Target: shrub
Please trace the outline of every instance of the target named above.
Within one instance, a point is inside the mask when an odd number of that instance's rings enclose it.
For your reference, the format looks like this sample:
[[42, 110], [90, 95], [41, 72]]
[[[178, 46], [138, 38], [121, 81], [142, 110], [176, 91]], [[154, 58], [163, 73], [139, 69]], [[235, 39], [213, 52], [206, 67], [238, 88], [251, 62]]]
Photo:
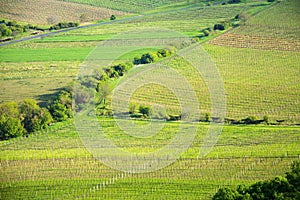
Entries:
[[140, 106], [139, 107], [139, 112], [145, 116], [146, 117], [150, 117], [152, 113], [152, 111], [151, 107], [142, 105]]
[[134, 103], [130, 103], [129, 108], [129, 114], [135, 114], [137, 111], [139, 107], [138, 104]]
[[167, 115], [166, 118], [167, 121], [179, 121], [181, 118], [181, 116], [179, 115]]
[[225, 24], [223, 23], [218, 23], [220, 24], [215, 24], [214, 26], [214, 30], [225, 30], [226, 28]]
[[155, 53], [145, 53], [147, 54], [143, 54], [140, 61], [141, 64], [147, 64], [152, 63], [158, 60], [158, 55]]
[[244, 119], [241, 120], [246, 124], [255, 124], [257, 120], [258, 119], [254, 116], [250, 116]]
[[111, 15], [110, 20], [115, 20], [116, 18], [116, 16], [115, 15]]
[[236, 3], [240, 3], [242, 1], [240, 0], [229, 0], [228, 3], [231, 4]]

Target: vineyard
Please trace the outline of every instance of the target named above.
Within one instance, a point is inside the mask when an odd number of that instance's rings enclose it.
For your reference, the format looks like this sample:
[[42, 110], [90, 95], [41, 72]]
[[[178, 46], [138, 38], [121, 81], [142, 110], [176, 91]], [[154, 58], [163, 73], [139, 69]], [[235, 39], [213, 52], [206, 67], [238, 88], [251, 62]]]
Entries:
[[156, 0], [152, 1], [142, 0], [134, 0], [130, 1], [118, 0], [111, 0], [113, 1], [107, 0], [98, 1], [92, 0], [63, 0], [61, 1], [74, 2], [84, 4], [92, 5], [94, 6], [110, 8], [111, 9], [123, 11], [135, 13], [143, 12], [155, 9], [155, 8], [166, 5], [177, 3], [186, 3], [186, 0], [160, 0], [162, 1]]
[[[55, 122], [44, 129], [24, 136], [0, 141], [0, 199], [211, 199], [219, 188], [227, 187], [233, 189], [242, 184], [249, 186], [255, 182], [285, 175], [293, 161], [300, 161], [300, 93], [299, 74], [300, 46], [298, 1], [288, 0], [269, 2], [265, 0], [247, 0], [232, 4], [227, 1], [147, 0], [59, 0], [41, 1], [25, 0], [2, 0], [0, 4], [0, 18], [42, 26], [49, 26], [50, 22], [73, 21], [96, 21], [91, 26], [0, 47], [0, 103], [10, 101], [20, 102], [29, 98], [37, 100], [41, 107], [49, 107], [50, 102], [63, 88], [70, 87], [86, 68], [93, 69], [94, 65], [102, 70], [113, 70], [112, 65], [141, 60], [143, 55], [156, 53], [159, 49], [175, 50], [166, 57], [159, 57], [153, 64], [136, 63], [131, 69], [116, 77], [108, 77], [107, 86], [113, 88], [127, 81], [139, 85], [131, 94], [127, 87], [117, 90], [120, 94], [117, 103], [126, 101], [129, 96], [129, 104], [123, 113], [130, 113], [130, 106], [142, 106], [151, 108], [153, 118], [147, 117], [123, 119], [121, 111], [112, 118], [108, 116], [97, 116], [92, 126], [87, 126], [75, 117], [61, 122]], [[121, 171], [107, 164], [107, 160], [117, 163], [123, 162], [114, 157], [106, 158], [111, 147], [104, 144], [88, 147], [85, 136], [93, 145], [93, 139], [103, 135], [123, 152], [133, 155], [132, 160], [140, 154], [146, 162], [148, 153], [158, 152], [172, 142], [183, 129], [182, 142], [195, 132], [193, 140], [179, 158], [165, 167], [149, 172], [142, 173], [148, 166]], [[211, 92], [218, 84], [207, 80], [207, 74], [202, 72], [214, 67], [221, 78], [226, 99], [226, 115], [224, 119], [215, 118], [213, 111], [214, 97]], [[178, 94], [184, 96], [189, 105], [194, 104], [191, 93], [182, 86], [186, 83], [193, 92], [199, 108], [199, 117], [196, 121], [170, 120], [172, 116], [185, 117]], [[193, 64], [195, 60], [188, 60], [185, 53], [194, 49], [198, 50], [197, 59], [203, 68], [199, 71]], [[115, 95], [112, 89], [105, 99], [94, 99], [94, 104], [100, 104], [105, 100], [108, 107], [112, 105]], [[237, 22], [238, 26], [231, 25], [225, 30], [214, 29], [214, 24]], [[254, 117], [260, 124], [233, 123], [229, 122], [241, 122], [248, 117]], [[221, 134], [209, 137], [208, 132], [217, 127]], [[146, 133], [151, 125], [156, 134], [144, 136], [140, 133]], [[94, 154], [93, 148], [102, 150], [103, 157]], [[154, 162], [161, 164], [170, 157], [163, 157]], [[174, 152], [181, 148], [180, 144], [169, 149]], [[97, 84], [97, 95], [101, 95], [101, 84]], [[201, 151], [211, 146], [208, 152], [204, 157]], [[87, 119], [93, 118], [95, 113], [87, 113]], [[98, 126], [101, 134], [92, 135]], [[108, 20], [112, 14], [117, 16], [117, 20]], [[79, 115], [83, 113], [85, 107], [79, 107]], [[207, 36], [201, 36], [204, 30], [209, 30]], [[211, 138], [215, 139], [216, 144], [210, 145]], [[98, 75], [99, 71], [94, 70], [92, 75]], [[216, 73], [209, 80], [215, 80]]]
[[[81, 198], [134, 199], [138, 198], [147, 199], [159, 198], [176, 199], [184, 196], [188, 199], [195, 199], [199, 197], [206, 199], [210, 198], [219, 187], [226, 186], [234, 187], [240, 184], [250, 184], [258, 180], [263, 180], [278, 175], [282, 175], [292, 161], [299, 159], [299, 146], [300, 132], [298, 127], [283, 127], [255, 126], [245, 127], [225, 126], [219, 141], [207, 158], [198, 158], [197, 152], [199, 145], [196, 141], [202, 139], [209, 125], [200, 125], [195, 141], [190, 148], [181, 158], [171, 165], [163, 169], [154, 172], [138, 174], [121, 172], [110, 168], [102, 164], [91, 155], [84, 147], [71, 121], [66, 123], [58, 124], [42, 132], [34, 134], [28, 138], [23, 138], [1, 143], [0, 163], [1, 167], [1, 199], [30, 198], [54, 199], [61, 198], [68, 199]], [[132, 140], [117, 129], [114, 121], [103, 119], [100, 123], [105, 129], [108, 135], [121, 143], [123, 147], [131, 151], [139, 151], [142, 144], [146, 149], [148, 141], [142, 141]], [[153, 146], [158, 145], [162, 141], [167, 141], [170, 135], [176, 128], [176, 123], [168, 123], [167, 128], [150, 142]]]
[[[56, 0], [41, 0], [37, 1], [33, 0], [25, 0], [21, 1], [15, 0], [3, 0], [0, 4], [0, 8], [1, 18], [4, 18], [18, 21], [32, 24], [45, 25], [52, 25], [59, 22], [66, 21], [73, 21], [80, 22], [80, 20], [88, 21], [99, 20], [107, 19], [113, 14], [120, 16], [125, 14], [122, 12], [103, 8], [80, 4], [60, 1]], [[84, 19], [79, 17], [84, 16]]]

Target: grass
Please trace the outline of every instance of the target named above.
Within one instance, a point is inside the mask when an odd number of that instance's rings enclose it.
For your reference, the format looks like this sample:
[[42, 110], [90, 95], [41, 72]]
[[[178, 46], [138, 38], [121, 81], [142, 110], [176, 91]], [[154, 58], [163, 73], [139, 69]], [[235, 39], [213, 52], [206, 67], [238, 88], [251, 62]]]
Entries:
[[[97, 161], [84, 146], [74, 126], [74, 121], [53, 124], [46, 130], [34, 133], [27, 138], [18, 138], [7, 141], [0, 141], [0, 199], [156, 199], [211, 199], [212, 195], [221, 187], [235, 188], [239, 184], [249, 185], [257, 181], [269, 179], [279, 175], [283, 176], [292, 161], [299, 160], [300, 138], [300, 126], [273, 126], [269, 125], [237, 126], [225, 125], [217, 143], [205, 158], [199, 158], [199, 149], [203, 144], [203, 140], [209, 127], [207, 123], [197, 123], [198, 130], [194, 140], [189, 149], [176, 161], [165, 168], [149, 173], [136, 174], [117, 171]], [[176, 12], [160, 13], [133, 20], [73, 31], [67, 33], [5, 47], [0, 49], [0, 101], [15, 100], [19, 101], [25, 98], [34, 98], [45, 103], [58, 89], [67, 85], [76, 77], [81, 63], [92, 49], [101, 41], [127, 31], [150, 27], [169, 28], [189, 36], [197, 36], [201, 29], [212, 25], [217, 21], [233, 17], [241, 12], [259, 13], [248, 21], [246, 25], [233, 30], [229, 33], [254, 36], [260, 35], [264, 38], [273, 37], [283, 40], [297, 41], [298, 35], [297, 31], [298, 23], [292, 16], [297, 16], [297, 2], [287, 0], [265, 11], [261, 11], [269, 6], [259, 6], [263, 1], [251, 1], [246, 4], [205, 6], [200, 3], [194, 8], [185, 7], [184, 2], [167, 6], [168, 0], [158, 2], [136, 0], [129, 3], [120, 4], [110, 1], [102, 1], [102, 6], [131, 11], [135, 8], [132, 2], [137, 2], [146, 6], [134, 11], [139, 12], [147, 11], [153, 12], [180, 8]], [[274, 49], [274, 46], [259, 48], [232, 46], [224, 44], [204, 43], [203, 47], [216, 65], [224, 81], [227, 101], [227, 116], [238, 119], [253, 115], [261, 118], [265, 115], [269, 115], [271, 120], [282, 119], [292, 123], [300, 123], [299, 101], [300, 87], [298, 79], [299, 69], [299, 52], [295, 50]], [[130, 153], [151, 152], [162, 147], [174, 138], [180, 122], [167, 122], [162, 130], [153, 136], [146, 138], [138, 138], [125, 134], [112, 119], [99, 119], [106, 137]], [[188, 82], [198, 97], [201, 113], [210, 112], [211, 103], [208, 89], [199, 73], [186, 61], [179, 57], [161, 61], [183, 76]], [[143, 104], [159, 103], [166, 106], [168, 112], [176, 114], [180, 113], [178, 101], [173, 92], [166, 87], [156, 84], [148, 84], [137, 89], [130, 100]], [[128, 53], [119, 59], [132, 59], [135, 55], [154, 50], [153, 46], [148, 48]], [[112, 49], [108, 48], [102, 55], [106, 58], [111, 58]], [[134, 121], [143, 130], [148, 121]], [[273, 22], [277, 16], [289, 16], [288, 18], [280, 17], [278, 23]], [[256, 24], [262, 24], [266, 31], [257, 28]], [[183, 127], [188, 130], [190, 125], [185, 123]], [[165, 82], [171, 81], [164, 74]], [[88, 3], [100, 4], [94, 0]], [[240, 45], [246, 40], [238, 40]], [[143, 70], [140, 66], [133, 70]], [[274, 26], [282, 28], [276, 30]], [[78, 6], [82, 4], [71, 4]]]
[[[239, 184], [250, 184], [256, 181], [271, 178], [278, 175], [283, 175], [293, 160], [297, 159], [299, 153], [299, 142], [300, 132], [299, 127], [241, 126], [225, 126], [217, 144], [206, 158], [198, 159], [199, 141], [204, 137], [208, 124], [199, 124], [199, 129], [194, 142], [189, 150], [177, 161], [165, 168], [154, 172], [138, 174], [124, 173], [112, 169], [95, 160], [83, 145], [76, 131], [72, 121], [59, 123], [42, 132], [32, 135], [27, 138], [20, 138], [9, 141], [1, 141], [0, 163], [1, 197], [6, 199], [17, 198], [29, 198], [33, 199], [48, 198], [61, 198], [70, 199], [79, 198], [92, 199], [97, 197], [113, 199], [136, 198], [148, 199], [159, 198], [176, 198], [196, 199], [200, 197], [206, 199], [210, 198], [220, 186], [235, 187]], [[132, 140], [120, 131], [113, 120], [101, 119], [104, 131], [113, 140], [126, 149], [140, 152], [139, 140]], [[154, 145], [168, 140], [176, 129], [177, 123], [166, 123], [167, 128], [153, 137], [150, 144]], [[143, 148], [149, 146], [148, 142], [144, 139]]]
[[44, 48], [28, 49], [0, 49], [0, 60], [3, 62], [31, 62], [52, 61], [83, 61], [91, 50], [93, 49], [91, 48], [84, 47], [80, 48], [74, 48], [76, 47], [72, 48], [51, 48], [45, 50]]

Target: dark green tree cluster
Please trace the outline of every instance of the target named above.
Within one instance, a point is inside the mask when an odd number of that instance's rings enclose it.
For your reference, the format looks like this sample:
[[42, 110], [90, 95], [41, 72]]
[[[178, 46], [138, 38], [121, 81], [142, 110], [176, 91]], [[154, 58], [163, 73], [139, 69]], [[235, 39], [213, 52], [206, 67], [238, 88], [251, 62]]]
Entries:
[[300, 162], [293, 162], [291, 166], [291, 171], [287, 172], [285, 177], [277, 177], [271, 180], [263, 181], [258, 182], [248, 187], [241, 185], [235, 190], [227, 188], [223, 188], [219, 189], [217, 193], [214, 195], [213, 200], [271, 200], [269, 199], [276, 200], [300, 200]]
[[0, 139], [3, 140], [20, 136], [27, 135], [35, 131], [40, 130], [46, 127], [54, 121], [50, 113], [46, 108], [42, 108], [38, 105], [36, 101], [32, 99], [26, 99], [20, 103], [12, 102], [5, 102], [0, 105]]
[[122, 63], [115, 65], [104, 68], [102, 73], [98, 76], [96, 77], [101, 81], [106, 81], [111, 78], [118, 78], [122, 76], [129, 70], [133, 67], [133, 63], [131, 62], [125, 62], [127, 63]]
[[0, 37], [5, 37], [19, 34], [25, 32], [26, 32], [30, 29], [33, 29], [34, 27], [28, 24], [29, 25], [23, 25], [19, 24], [15, 21], [9, 21], [1, 20], [0, 23]]
[[228, 2], [229, 4], [240, 3], [242, 1], [240, 0], [229, 0]]
[[79, 23], [75, 22], [59, 22], [58, 24], [54, 25], [49, 28], [50, 32], [52, 30], [57, 30], [66, 28], [75, 27], [79, 26]]
[[72, 90], [70, 87], [69, 89], [65, 88], [66, 89], [61, 90], [57, 95], [51, 102], [48, 108], [50, 112], [53, 117], [54, 121], [58, 122], [62, 121], [66, 121], [67, 119], [72, 118]]
[[116, 20], [116, 16], [115, 15], [111, 15], [110, 20]]
[[224, 119], [225, 123], [232, 124], [261, 124], [261, 123], [270, 124], [269, 116], [267, 115], [266, 115], [261, 119], [257, 118], [259, 117], [253, 116], [249, 116], [240, 120], [236, 120], [231, 118], [226, 118]]
[[167, 57], [173, 54], [174, 53], [174, 49], [170, 48], [164, 48], [166, 49], [161, 49], [155, 52], [146, 53], [140, 56], [136, 56], [134, 59], [133, 64], [137, 65], [140, 64], [148, 64], [153, 63], [159, 60], [159, 58], [162, 58]]

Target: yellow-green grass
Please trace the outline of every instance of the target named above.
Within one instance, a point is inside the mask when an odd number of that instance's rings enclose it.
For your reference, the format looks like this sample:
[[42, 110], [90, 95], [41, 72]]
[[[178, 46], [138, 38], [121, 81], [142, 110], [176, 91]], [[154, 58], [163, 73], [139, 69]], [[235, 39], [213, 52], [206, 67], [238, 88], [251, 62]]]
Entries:
[[47, 102], [50, 98], [52, 94], [56, 93], [58, 89], [67, 86], [76, 76], [78, 72], [80, 62], [72, 61], [59, 61], [52, 62], [46, 61], [48, 62], [22, 62], [16, 63], [8, 62], [10, 63], [2, 62], [0, 65], [0, 69], [1, 73], [0, 78], [0, 90], [1, 88], [0, 97], [1, 101], [20, 101], [27, 98], [33, 98], [39, 101]]
[[[284, 174], [293, 160], [298, 160], [300, 132], [299, 127], [275, 126], [225, 126], [216, 145], [206, 158], [198, 158], [199, 150], [209, 124], [198, 124], [199, 130], [191, 147], [182, 157], [168, 167], [149, 173], [136, 174], [120, 172], [104, 165], [93, 157], [84, 147], [76, 131], [72, 121], [57, 124], [44, 131], [31, 135], [27, 138], [19, 138], [8, 141], [1, 141], [0, 168], [1, 191], [0, 195], [2, 199], [29, 198], [33, 199], [58, 198], [70, 199], [79, 198], [92, 199], [96, 198], [109, 199], [124, 199], [129, 198], [134, 199], [138, 198], [147, 199], [159, 198], [186, 199], [210, 199], [220, 186], [234, 188], [239, 184], [245, 184], [249, 185], [259, 180], [269, 179]], [[151, 148], [148, 139], [143, 140], [133, 140], [119, 129], [114, 121], [110, 119], [100, 119], [100, 123], [109, 139], [129, 151], [140, 152], [147, 148]], [[173, 137], [178, 123], [166, 123], [166, 129], [152, 137], [151, 146], [163, 144]], [[140, 124], [146, 123], [141, 121]]]
[[[79, 4], [77, 3], [65, 2], [57, 0], [41, 0], [37, 1], [33, 0], [25, 0], [21, 1], [15, 0], [3, 0], [0, 4], [0, 14], [1, 18], [34, 24], [43, 25], [51, 25], [55, 23], [67, 21], [78, 22], [82, 20], [86, 21], [90, 21], [103, 19], [107, 19], [113, 14], [120, 16], [124, 15], [125, 13], [119, 11], [87, 5]], [[79, 18], [83, 15], [83, 18]]]

